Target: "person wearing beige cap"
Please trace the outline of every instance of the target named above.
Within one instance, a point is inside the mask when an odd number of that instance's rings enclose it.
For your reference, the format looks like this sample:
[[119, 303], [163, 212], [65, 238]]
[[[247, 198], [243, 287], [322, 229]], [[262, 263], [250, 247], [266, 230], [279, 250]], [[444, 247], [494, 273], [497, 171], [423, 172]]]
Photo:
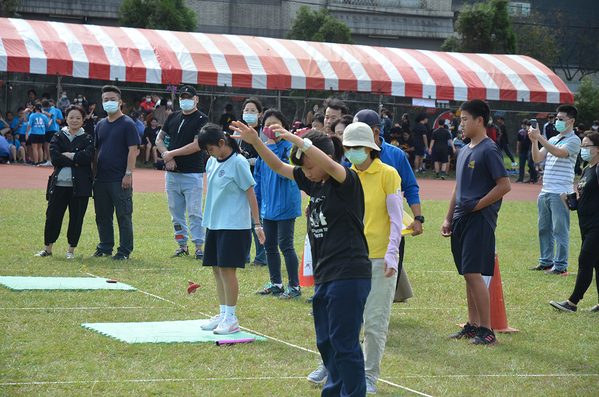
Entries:
[[396, 170], [390, 166], [382, 163], [380, 159], [380, 148], [376, 145], [370, 125], [360, 122], [354, 122], [345, 129], [343, 135], [343, 143], [346, 157], [352, 164], [351, 169], [358, 174], [364, 193], [365, 206], [364, 231], [369, 249], [369, 255], [372, 265], [371, 291], [367, 298], [364, 313], [364, 350], [366, 381], [366, 391], [370, 394], [376, 393], [375, 385], [380, 375], [380, 366], [385, 346], [398, 272], [398, 254], [401, 238], [403, 207], [403, 198], [401, 192], [401, 180]]

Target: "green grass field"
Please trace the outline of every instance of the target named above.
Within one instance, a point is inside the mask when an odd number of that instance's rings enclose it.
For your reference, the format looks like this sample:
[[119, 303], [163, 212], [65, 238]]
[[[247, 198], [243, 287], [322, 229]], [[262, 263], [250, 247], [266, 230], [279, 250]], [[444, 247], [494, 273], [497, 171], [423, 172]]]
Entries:
[[[2, 190], [0, 197], [0, 220], [2, 227], [0, 276], [84, 276], [88, 273], [125, 282], [140, 289], [135, 292], [102, 291], [80, 292], [52, 291], [15, 292], [0, 286], [0, 396], [318, 396], [321, 390], [304, 379], [318, 364], [310, 306], [301, 299], [285, 301], [253, 294], [268, 281], [268, 269], [249, 267], [238, 272], [240, 295], [237, 313], [241, 326], [272, 338], [267, 342], [218, 347], [212, 344], [126, 344], [80, 327], [80, 323], [203, 319], [216, 313], [218, 305], [211, 271], [191, 258], [168, 259], [175, 249], [165, 194], [134, 193], [134, 216], [135, 249], [129, 261], [116, 263], [106, 258], [91, 259], [97, 239], [92, 200], [85, 220], [84, 231], [74, 260], [66, 261], [66, 221], [51, 258], [36, 258], [32, 255], [43, 248], [43, 229], [46, 205], [44, 191]], [[497, 227], [497, 244], [509, 325], [521, 332], [498, 335], [499, 344], [491, 348], [468, 346], [466, 341], [448, 341], [444, 336], [457, 330], [456, 323], [466, 320], [465, 284], [455, 271], [448, 241], [439, 232], [448, 202], [424, 201], [422, 208], [427, 220], [423, 236], [408, 237], [405, 265], [416, 296], [407, 303], [394, 303], [377, 395], [389, 396], [461, 396], [599, 396], [598, 315], [580, 311], [576, 315], [555, 312], [548, 304], [549, 300], [566, 300], [574, 286], [580, 241], [577, 217], [572, 215], [569, 277], [548, 276], [527, 270], [538, 258], [535, 203], [504, 202]], [[296, 247], [301, 257], [306, 224], [299, 218], [296, 227]], [[580, 308], [592, 307], [597, 301], [594, 282]], [[186, 294], [188, 278], [203, 285], [195, 294]], [[312, 296], [313, 288], [303, 288], [305, 298]]]

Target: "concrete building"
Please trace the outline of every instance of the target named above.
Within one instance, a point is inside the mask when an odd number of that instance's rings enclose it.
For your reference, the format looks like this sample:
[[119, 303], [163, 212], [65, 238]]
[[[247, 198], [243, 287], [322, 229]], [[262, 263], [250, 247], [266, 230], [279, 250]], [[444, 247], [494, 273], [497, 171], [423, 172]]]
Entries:
[[307, 6], [313, 10], [328, 9], [331, 15], [347, 24], [351, 31], [352, 39], [358, 44], [405, 48], [439, 50], [443, 41], [453, 33], [451, 0], [308, 0], [300, 2], [281, 0], [186, 0], [188, 6], [195, 11], [198, 16], [199, 31], [206, 33], [219, 33], [262, 36], [282, 38], [290, 25], [300, 7]]
[[[352, 39], [358, 44], [417, 49], [440, 50], [442, 42], [453, 33], [452, 0], [305, 0], [300, 2], [287, 0], [186, 0], [188, 7], [196, 12], [198, 20], [198, 31], [205, 33], [231, 34], [283, 38], [299, 8], [304, 5], [314, 10], [327, 9], [336, 18], [346, 23], [351, 31]], [[51, 20], [63, 22], [118, 26], [119, 10], [122, 0], [106, 0], [99, 2], [91, 2], [80, 0], [57, 0], [44, 4], [34, 0], [21, 0], [21, 4], [16, 11], [24, 18], [36, 20]]]
[[67, 23], [80, 23], [109, 26], [118, 26], [119, 10], [123, 0], [104, 0], [95, 2], [91, 1], [75, 0], [55, 0], [40, 3], [38, 0], [20, 0], [16, 11], [22, 18], [32, 20], [56, 21]]

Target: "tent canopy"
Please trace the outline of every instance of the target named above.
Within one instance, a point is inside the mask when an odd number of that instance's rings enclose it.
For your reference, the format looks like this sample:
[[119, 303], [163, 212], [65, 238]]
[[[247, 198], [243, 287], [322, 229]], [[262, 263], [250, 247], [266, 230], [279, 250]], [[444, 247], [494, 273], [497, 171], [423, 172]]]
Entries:
[[574, 95], [550, 69], [530, 57], [515, 55], [469, 54], [300, 41], [246, 36], [192, 33], [0, 18], [0, 71], [55, 75], [104, 80], [177, 85], [181, 83], [261, 89], [295, 89], [367, 92], [404, 97], [462, 101], [472, 99], [549, 103], [574, 103]]

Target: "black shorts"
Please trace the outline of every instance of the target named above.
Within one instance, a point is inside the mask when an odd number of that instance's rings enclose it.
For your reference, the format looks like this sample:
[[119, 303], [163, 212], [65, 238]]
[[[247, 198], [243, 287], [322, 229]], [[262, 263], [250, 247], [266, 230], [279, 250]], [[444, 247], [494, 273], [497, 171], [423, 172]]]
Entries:
[[454, 220], [452, 226], [451, 247], [456, 267], [460, 275], [471, 273], [479, 273], [486, 276], [493, 276], [495, 264], [495, 230], [485, 218], [481, 211], [476, 211]]
[[27, 145], [36, 144], [42, 144], [46, 142], [45, 135], [42, 135], [30, 134], [27, 143]]
[[21, 143], [22, 145], [26, 143], [26, 134], [15, 133], [15, 135], [18, 135], [18, 139]]
[[251, 229], [241, 230], [214, 230], [206, 229], [206, 235], [204, 245], [204, 249], [203, 266], [210, 266], [238, 268], [245, 268], [246, 258], [251, 245]]
[[433, 147], [432, 157], [432, 161], [434, 162], [447, 163], [448, 161], [448, 153], [445, 151], [436, 151]]
[[51, 142], [52, 138], [57, 131], [46, 131], [45, 136], [45, 142], [47, 143]]
[[414, 151], [412, 152], [414, 156], [418, 156], [423, 157], [424, 155], [424, 146], [415, 146], [414, 149]]

